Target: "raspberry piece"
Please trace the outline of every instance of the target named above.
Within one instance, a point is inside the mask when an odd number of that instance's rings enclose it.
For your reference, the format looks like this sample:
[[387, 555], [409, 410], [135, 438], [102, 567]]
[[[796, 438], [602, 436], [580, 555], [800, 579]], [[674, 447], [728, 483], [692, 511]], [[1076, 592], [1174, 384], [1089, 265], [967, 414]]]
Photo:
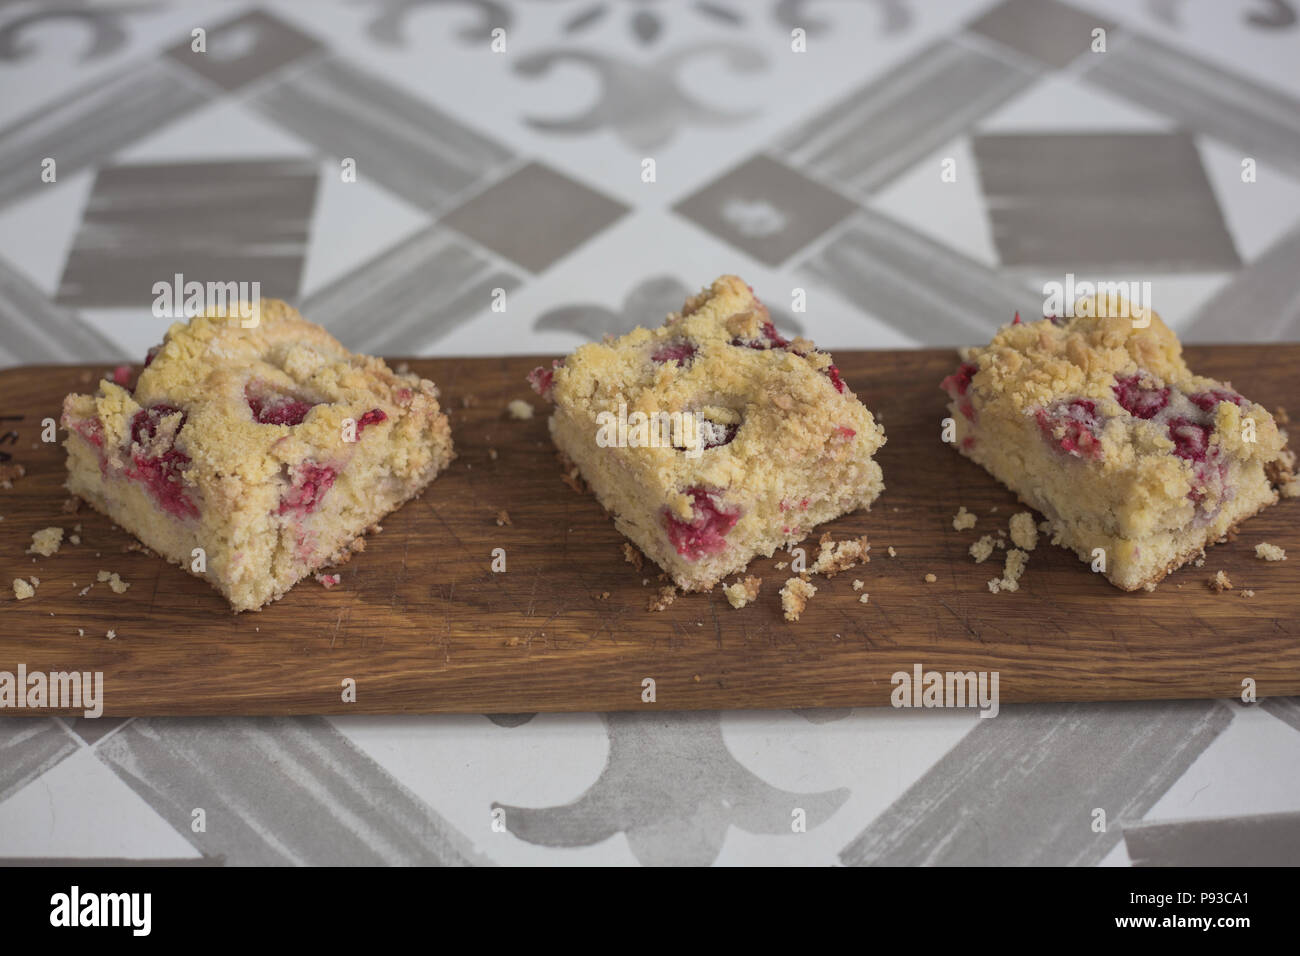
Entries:
[[1188, 397], [1191, 402], [1206, 412], [1213, 412], [1220, 402], [1230, 402], [1240, 407], [1244, 407], [1246, 400], [1240, 395], [1235, 392], [1223, 389], [1212, 389], [1205, 392], [1190, 394]]
[[305, 515], [315, 510], [325, 493], [332, 487], [337, 474], [334, 469], [305, 460], [292, 471], [292, 485], [282, 496], [278, 511], [279, 515], [294, 512]]
[[940, 387], [949, 394], [952, 399], [956, 400], [967, 393], [973, 377], [978, 371], [978, 367], [975, 363], [965, 362], [960, 365], [956, 371], [942, 380]]
[[551, 369], [547, 369], [540, 366], [532, 370], [527, 376], [527, 380], [534, 391], [542, 397], [549, 399], [551, 390], [553, 386], [554, 370], [562, 366], [562, 360], [553, 360]]
[[725, 536], [735, 524], [740, 512], [728, 512], [718, 507], [711, 492], [700, 488], [692, 488], [685, 492], [692, 497], [694, 518], [689, 522], [684, 522], [667, 512], [663, 516], [669, 539], [679, 554], [691, 560], [698, 560], [705, 556], [719, 553], [726, 548]]
[[162, 348], [162, 345], [156, 345], [149, 348], [143, 363], [143, 368], [148, 368], [152, 363]]
[[834, 364], [830, 364], [823, 372], [830, 378], [832, 384], [839, 393], [844, 394], [845, 386], [838, 368]]
[[131, 390], [130, 382], [132, 377], [132, 368], [128, 365], [120, 365], [114, 368], [112, 375], [112, 379], [114, 383], [126, 389]]
[[773, 348], [785, 348], [790, 345], [790, 341], [784, 338], [776, 329], [771, 320], [762, 322], [760, 329], [760, 337], [752, 339], [733, 338], [730, 344], [737, 346], [760, 350], [767, 350]]
[[[1096, 411], [1096, 403], [1089, 399], [1075, 399], [1065, 403], [1057, 403], [1049, 409], [1041, 407], [1036, 413], [1036, 420], [1045, 439], [1051, 443], [1056, 443], [1063, 451], [1076, 457], [1099, 459], [1103, 452], [1096, 434], [1100, 424]], [[1058, 439], [1058, 429], [1061, 433]]]
[[[160, 403], [140, 410], [133, 416], [130, 430], [132, 441], [137, 444], [146, 445], [153, 439], [162, 420], [167, 417], [181, 411], [178, 407]], [[186, 416], [182, 411], [181, 423], [176, 432], [185, 426]]]
[[[181, 475], [190, 462], [190, 457], [171, 446], [155, 455], [150, 453], [159, 425], [163, 419], [180, 411], [177, 407], [164, 404], [157, 404], [141, 410], [133, 416], [130, 429], [133, 446], [131, 464], [125, 472], [128, 476], [144, 484], [165, 511], [179, 518], [198, 517], [198, 507], [186, 495]], [[185, 426], [185, 414], [181, 412], [182, 417], [177, 433]]]
[[364, 430], [368, 425], [377, 424], [386, 420], [388, 415], [381, 409], [375, 408], [363, 414], [357, 422], [356, 429], [356, 434], [359, 439]]
[[1175, 444], [1173, 453], [1177, 456], [1196, 463], [1205, 463], [1209, 450], [1209, 439], [1212, 429], [1209, 425], [1191, 421], [1186, 418], [1175, 418], [1169, 421], [1168, 434]]
[[1129, 413], [1140, 419], [1151, 419], [1169, 404], [1170, 390], [1168, 386], [1157, 388], [1146, 387], [1142, 383], [1143, 377], [1140, 373], [1130, 376], [1116, 378], [1116, 384], [1113, 388], [1117, 401]]
[[661, 346], [650, 356], [655, 363], [665, 363], [669, 361], [677, 361], [684, 366], [693, 358], [697, 351], [696, 346], [689, 342], [673, 342]]
[[295, 426], [303, 421], [313, 404], [275, 393], [255, 394], [250, 387], [246, 387], [245, 396], [255, 421], [262, 424]]

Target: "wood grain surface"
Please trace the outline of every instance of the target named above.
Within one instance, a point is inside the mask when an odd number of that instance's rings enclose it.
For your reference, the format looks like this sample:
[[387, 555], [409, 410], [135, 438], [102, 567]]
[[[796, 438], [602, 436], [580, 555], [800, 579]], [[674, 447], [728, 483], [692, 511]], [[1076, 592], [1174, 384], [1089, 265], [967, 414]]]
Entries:
[[[1005, 526], [1018, 507], [1011, 493], [939, 441], [945, 398], [936, 383], [956, 365], [949, 350], [835, 353], [846, 379], [885, 425], [889, 442], [881, 454], [887, 489], [874, 508], [824, 526], [837, 537], [867, 533], [874, 545], [870, 565], [825, 580], [798, 624], [782, 620], [777, 591], [789, 572], [773, 569], [783, 554], [750, 565], [764, 585], [756, 604], [737, 611], [716, 591], [682, 596], [665, 612], [647, 612], [658, 569], [635, 570], [621, 555], [622, 539], [595, 500], [563, 484], [541, 407], [523, 380], [535, 357], [410, 360], [410, 366], [439, 383], [451, 414], [459, 460], [418, 499], [391, 516], [329, 592], [310, 579], [264, 611], [235, 616], [213, 588], [150, 555], [127, 549], [132, 539], [89, 508], [65, 515], [63, 450], [40, 441], [40, 421], [58, 415], [64, 393], [91, 389], [104, 368], [44, 367], [0, 371], [0, 448], [27, 472], [0, 494], [0, 671], [103, 671], [106, 715], [604, 711], [633, 709], [790, 708], [888, 704], [896, 671], [998, 671], [1001, 702], [1238, 696], [1245, 678], [1255, 680], [1260, 697], [1300, 694], [1300, 503], [1286, 500], [1248, 523], [1237, 540], [1211, 548], [1205, 567], [1179, 570], [1152, 593], [1121, 593], [1066, 551], [1040, 543], [1017, 593], [990, 594], [985, 583], [1001, 571], [1000, 555], [979, 566], [966, 553], [975, 538]], [[1294, 376], [1300, 345], [1188, 348], [1193, 369], [1227, 379], [1267, 406], [1300, 408]], [[46, 559], [25, 554], [36, 529], [82, 524], [81, 541]], [[119, 596], [102, 583], [78, 597], [100, 569], [119, 573], [132, 587]], [[37, 597], [19, 603], [8, 590], [13, 577], [39, 577]], [[1255, 559], [1254, 545], [1265, 540], [1285, 547], [1291, 558], [1275, 564]], [[515, 397], [539, 405], [533, 420], [511, 421], [503, 409]], [[956, 532], [951, 519], [961, 505], [979, 516], [974, 531]], [[1240, 590], [1213, 594], [1205, 581], [1222, 568]], [[507, 572], [490, 570], [494, 548], [506, 549]], [[356, 681], [356, 702], [342, 701], [342, 681]], [[870, 604], [859, 603], [853, 579], [865, 580]], [[655, 681], [655, 702], [643, 701], [644, 679]]]

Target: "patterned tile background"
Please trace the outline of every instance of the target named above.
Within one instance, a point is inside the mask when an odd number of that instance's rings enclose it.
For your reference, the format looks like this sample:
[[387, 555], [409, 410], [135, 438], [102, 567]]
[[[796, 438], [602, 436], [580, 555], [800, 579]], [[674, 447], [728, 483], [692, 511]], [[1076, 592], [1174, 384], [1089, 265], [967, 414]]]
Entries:
[[[1045, 281], [1078, 276], [1152, 281], [1154, 305], [1187, 340], [1296, 340], [1300, 327], [1300, 34], [1296, 1], [1197, 3], [1190, 0], [859, 0], [542, 0], [58, 3], [12, 0], [0, 11], [0, 364], [139, 358], [166, 326], [148, 312], [151, 283], [178, 270], [191, 279], [257, 279], [354, 347], [390, 354], [552, 352], [659, 318], [692, 288], [724, 270], [744, 274], [776, 307], [778, 324], [835, 348], [976, 343], [1017, 310], [1033, 315]], [[851, 711], [379, 719], [0, 721], [0, 858], [179, 860], [198, 863], [1087, 864], [1300, 860], [1300, 702], [1280, 699], [1252, 706], [1221, 702], [1006, 707], [995, 721], [964, 713]], [[779, 307], [795, 287], [807, 290], [806, 313]], [[495, 287], [509, 290], [507, 313], [489, 310]], [[191, 30], [206, 29], [207, 53], [191, 51]], [[1107, 810], [1106, 832], [1091, 829], [1093, 807]], [[207, 809], [206, 832], [191, 827], [196, 806]], [[794, 810], [805, 811], [807, 832], [791, 832]], [[794, 29], [806, 33], [806, 53], [791, 50]], [[1106, 52], [1091, 50], [1096, 28], [1106, 30]], [[55, 181], [41, 179], [44, 158], [56, 160]]]

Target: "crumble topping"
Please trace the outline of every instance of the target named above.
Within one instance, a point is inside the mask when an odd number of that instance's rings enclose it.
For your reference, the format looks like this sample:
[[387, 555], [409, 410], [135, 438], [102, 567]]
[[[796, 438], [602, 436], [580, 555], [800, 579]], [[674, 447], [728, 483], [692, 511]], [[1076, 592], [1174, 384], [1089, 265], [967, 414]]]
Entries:
[[[28, 599], [34, 596], [36, 591], [34, 584], [21, 578], [17, 578], [13, 580], [12, 587], [16, 600], [23, 600]], [[38, 579], [31, 579], [34, 582]]]
[[817, 587], [810, 582], [800, 577], [792, 577], [787, 579], [780, 591], [781, 601], [785, 620], [795, 622], [799, 620], [801, 615], [806, 608], [808, 602], [817, 591]]
[[1221, 593], [1226, 590], [1233, 590], [1233, 585], [1226, 573], [1222, 569], [1216, 572], [1215, 576], [1207, 581], [1207, 587], [1211, 590], [1217, 593]]
[[742, 580], [723, 587], [724, 594], [733, 608], [742, 608], [756, 599], [763, 579], [752, 576], [747, 576]]
[[1256, 545], [1255, 550], [1256, 558], [1271, 562], [1282, 561], [1286, 559], [1286, 553], [1284, 549], [1278, 546], [1265, 542]]
[[35, 554], [46, 557], [52, 556], [59, 551], [64, 535], [64, 530], [60, 527], [48, 527], [33, 533], [31, 546], [27, 550], [27, 554]]

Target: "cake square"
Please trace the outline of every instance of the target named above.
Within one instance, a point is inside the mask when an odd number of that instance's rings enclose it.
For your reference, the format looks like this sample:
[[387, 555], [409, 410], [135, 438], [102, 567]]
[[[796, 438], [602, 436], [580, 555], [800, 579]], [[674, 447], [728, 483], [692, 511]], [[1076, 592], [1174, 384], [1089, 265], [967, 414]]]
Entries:
[[1289, 480], [1295, 459], [1270, 412], [1222, 382], [1192, 374], [1183, 359], [1179, 340], [1154, 312], [1100, 297], [1081, 301], [1070, 316], [1002, 326], [989, 346], [966, 350], [961, 366], [940, 384], [949, 396], [955, 446], [1048, 519], [1055, 543], [1070, 549], [1122, 590], [1153, 589], [1161, 579], [1225, 537], [1243, 521], [1279, 499], [1276, 488]]
[[236, 611], [255, 610], [280, 597], [304, 577], [364, 549], [363, 535], [387, 514], [421, 491], [454, 457], [448, 421], [440, 409], [434, 384], [413, 374], [396, 375], [381, 359], [349, 353], [338, 341], [279, 300], [262, 300], [251, 322], [242, 304], [172, 325], [161, 345], [151, 350], [134, 388], [105, 379], [96, 395], [71, 394], [65, 399], [61, 424], [67, 429], [68, 489], [135, 536], [152, 551], [215, 585]]
[[766, 309], [741, 279], [723, 275], [655, 330], [637, 329], [615, 340], [584, 345], [549, 369], [537, 368], [529, 378], [536, 390], [555, 405], [548, 424], [555, 445], [576, 467], [621, 532], [686, 590], [707, 590], [727, 575], [743, 570], [751, 559], [802, 540], [817, 525], [872, 503], [883, 490], [883, 472], [872, 456], [885, 442], [884, 431], [844, 382], [828, 354], [806, 339], [785, 340], [776, 330]]

